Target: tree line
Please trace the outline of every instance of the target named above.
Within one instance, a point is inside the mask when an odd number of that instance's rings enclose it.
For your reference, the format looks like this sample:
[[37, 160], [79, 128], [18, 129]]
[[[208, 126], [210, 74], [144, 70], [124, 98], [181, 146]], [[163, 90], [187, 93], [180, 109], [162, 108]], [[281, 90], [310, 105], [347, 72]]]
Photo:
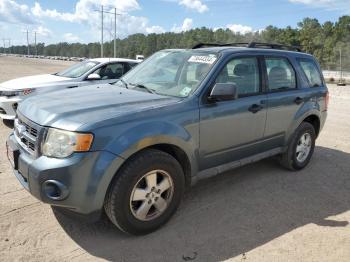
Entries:
[[[306, 18], [298, 24], [298, 28], [293, 28], [289, 26], [285, 28], [280, 28], [273, 26], [269, 26], [262, 31], [243, 34], [235, 33], [228, 29], [221, 29], [215, 30], [203, 27], [184, 32], [178, 33], [171, 32], [159, 34], [135, 34], [123, 39], [117, 39], [117, 57], [133, 58], [140, 53], [146, 57], [161, 49], [174, 48], [190, 48], [199, 43], [217, 43], [248, 42], [252, 41], [284, 44], [288, 45], [301, 46], [304, 52], [314, 54], [324, 68], [334, 70], [339, 69], [340, 51], [342, 49], [343, 67], [350, 71], [350, 16], [342, 16], [335, 22], [326, 22], [322, 24], [316, 19], [310, 18]], [[83, 57], [95, 58], [100, 56], [100, 43], [91, 43], [87, 44], [62, 42], [62, 43], [45, 45], [44, 43], [37, 44], [37, 51], [38, 55], [54, 56]], [[105, 56], [109, 57], [113, 57], [113, 41], [104, 44]], [[18, 54], [27, 54], [27, 46], [11, 46], [11, 52]], [[30, 46], [30, 53], [35, 54], [34, 46]], [[1, 51], [9, 52], [9, 48]]]

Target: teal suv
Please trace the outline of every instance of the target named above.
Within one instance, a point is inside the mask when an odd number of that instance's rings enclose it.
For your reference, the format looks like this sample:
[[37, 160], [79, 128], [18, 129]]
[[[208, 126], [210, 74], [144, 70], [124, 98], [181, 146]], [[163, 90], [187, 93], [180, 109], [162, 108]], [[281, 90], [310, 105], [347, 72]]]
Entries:
[[29, 98], [19, 105], [14, 131], [7, 140], [7, 152], [18, 180], [36, 198], [61, 210], [94, 218], [105, 212], [111, 221], [123, 231], [132, 234], [144, 234], [154, 231], [168, 221], [178, 207], [186, 188], [200, 179], [221, 173], [228, 170], [276, 155], [285, 168], [296, 171], [308, 165], [313, 154], [316, 140], [326, 120], [328, 100], [328, 91], [318, 63], [313, 56], [302, 52], [298, 48], [272, 44], [250, 43], [217, 45], [200, 44], [192, 49], [164, 50], [156, 53], [113, 84], [102, 84], [87, 86], [83, 91], [76, 89], [64, 90], [40, 95]]

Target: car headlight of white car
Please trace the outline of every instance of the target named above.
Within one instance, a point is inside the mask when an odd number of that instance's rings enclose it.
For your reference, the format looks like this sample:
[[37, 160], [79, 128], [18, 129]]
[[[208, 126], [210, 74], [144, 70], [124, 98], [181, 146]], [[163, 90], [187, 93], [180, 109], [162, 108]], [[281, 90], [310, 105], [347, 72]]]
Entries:
[[43, 155], [50, 157], [57, 158], [65, 158], [71, 156], [75, 152], [86, 152], [90, 150], [93, 140], [93, 135], [90, 133], [80, 133], [62, 130], [53, 128], [49, 128], [45, 141], [43, 145], [42, 150]]
[[0, 96], [10, 97], [14, 96], [18, 96], [21, 95], [22, 91], [8, 90], [0, 90]]
[[29, 88], [28, 89], [18, 90], [0, 90], [0, 96], [10, 97], [19, 96], [25, 96], [30, 94], [34, 92], [35, 90], [36, 89]]

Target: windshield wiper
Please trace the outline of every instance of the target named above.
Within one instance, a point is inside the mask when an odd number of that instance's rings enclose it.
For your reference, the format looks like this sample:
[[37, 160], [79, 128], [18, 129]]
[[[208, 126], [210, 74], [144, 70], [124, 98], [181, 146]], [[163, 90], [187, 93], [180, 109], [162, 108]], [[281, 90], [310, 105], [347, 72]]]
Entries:
[[117, 83], [119, 82], [117, 81], [121, 81], [124, 85], [126, 89], [129, 89], [128, 85], [129, 86], [127, 82], [122, 79], [119, 79], [115, 82], [109, 84], [114, 85]]
[[157, 94], [155, 90], [151, 89], [146, 86], [142, 84], [137, 84], [129, 83], [129, 85], [130, 85], [137, 88], [144, 89], [150, 93], [155, 94]]

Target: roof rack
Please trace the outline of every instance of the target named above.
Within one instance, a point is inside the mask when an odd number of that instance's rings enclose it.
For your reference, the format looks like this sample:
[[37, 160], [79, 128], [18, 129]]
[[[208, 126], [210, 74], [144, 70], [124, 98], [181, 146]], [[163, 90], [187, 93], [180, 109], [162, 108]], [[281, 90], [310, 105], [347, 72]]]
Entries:
[[273, 49], [284, 50], [303, 52], [300, 46], [291, 46], [287, 45], [270, 43], [252, 42], [247, 42], [245, 43], [226, 43], [222, 44], [212, 43], [200, 43], [194, 46], [192, 49], [197, 49], [207, 47], [222, 47], [229, 46], [238, 47], [257, 48]]

